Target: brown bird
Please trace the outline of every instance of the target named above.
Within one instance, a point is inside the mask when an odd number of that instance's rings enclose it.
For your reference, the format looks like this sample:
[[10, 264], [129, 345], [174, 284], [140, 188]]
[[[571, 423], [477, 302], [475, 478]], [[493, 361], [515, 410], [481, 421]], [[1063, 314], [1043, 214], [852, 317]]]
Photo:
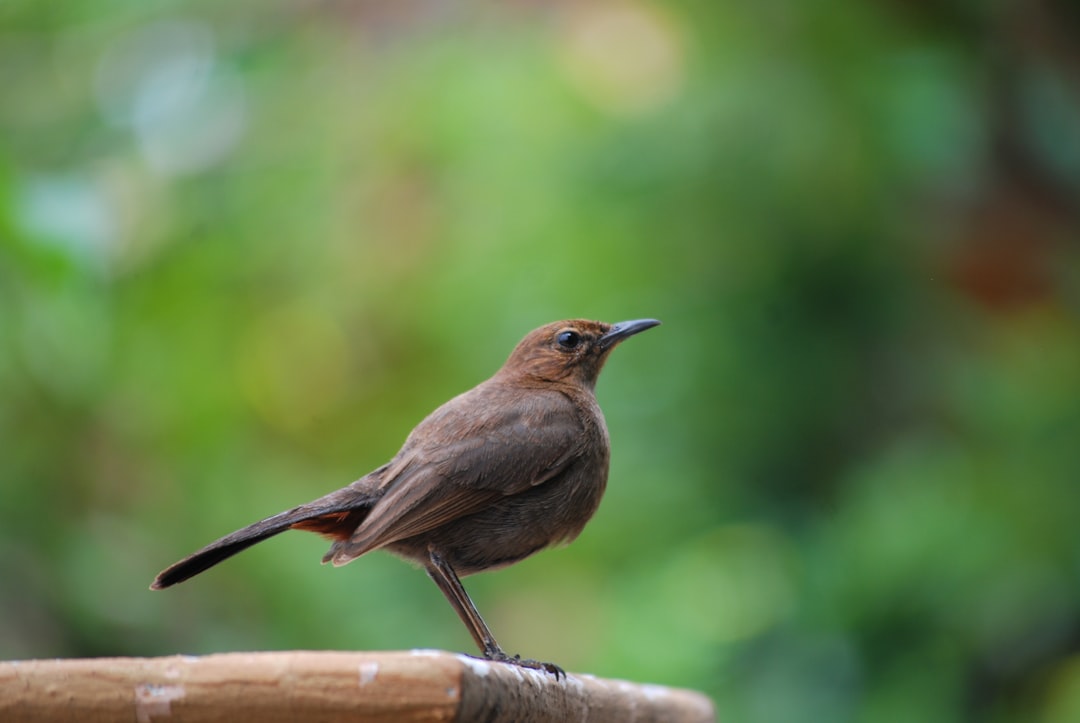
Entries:
[[486, 658], [562, 674], [558, 666], [508, 655], [499, 645], [458, 579], [464, 576], [513, 564], [544, 548], [573, 540], [596, 511], [607, 482], [610, 452], [608, 432], [593, 389], [608, 354], [622, 340], [660, 324], [657, 320], [643, 319], [612, 324], [583, 320], [559, 321], [534, 330], [519, 343], [501, 369], [491, 378], [439, 407], [415, 427], [392, 460], [353, 483], [316, 500], [265, 519], [219, 539], [159, 573], [150, 589], [163, 589], [187, 579], [258, 542], [289, 529], [313, 531], [335, 540], [322, 560], [340, 566], [372, 550], [383, 549], [423, 566], [456, 611]]

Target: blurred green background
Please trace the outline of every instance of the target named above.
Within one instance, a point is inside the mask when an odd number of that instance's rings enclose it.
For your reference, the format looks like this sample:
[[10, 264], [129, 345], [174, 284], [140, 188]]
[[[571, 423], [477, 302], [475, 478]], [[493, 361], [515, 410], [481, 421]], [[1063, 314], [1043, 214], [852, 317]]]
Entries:
[[598, 515], [574, 545], [465, 582], [506, 649], [600, 675], [692, 687], [712, 695], [723, 721], [1080, 721], [1080, 9], [1070, 1], [546, 3], [113, 1], [50, 3], [8, 0], [0, 12], [0, 658], [168, 654], [261, 649], [472, 649], [472, 640], [426, 575], [380, 552], [339, 570], [317, 564], [327, 543], [299, 532], [279, 537], [172, 591], [146, 590], [158, 570], [221, 534], [345, 484], [385, 461], [428, 410], [493, 373], [526, 331], [557, 318], [661, 318], [665, 325], [619, 348], [598, 384], [614, 444], [610, 486]]

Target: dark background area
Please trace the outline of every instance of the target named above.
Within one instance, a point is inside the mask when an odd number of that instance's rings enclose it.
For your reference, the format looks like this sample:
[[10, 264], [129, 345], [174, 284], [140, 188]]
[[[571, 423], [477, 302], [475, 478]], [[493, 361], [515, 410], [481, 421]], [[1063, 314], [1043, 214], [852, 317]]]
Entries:
[[379, 552], [339, 570], [317, 564], [326, 543], [298, 532], [279, 537], [172, 591], [146, 590], [158, 570], [221, 534], [345, 484], [386, 460], [426, 412], [492, 373], [526, 331], [557, 318], [660, 318], [665, 324], [616, 351], [597, 387], [614, 444], [610, 486], [598, 515], [574, 545], [465, 582], [506, 649], [599, 675], [698, 688], [714, 696], [722, 721], [1078, 721], [1080, 708], [1080, 9], [1070, 1], [554, 3], [94, 1], [55, 4], [17, 0], [0, 6], [0, 658], [143, 655], [267, 649], [473, 649], [468, 635], [425, 574]]

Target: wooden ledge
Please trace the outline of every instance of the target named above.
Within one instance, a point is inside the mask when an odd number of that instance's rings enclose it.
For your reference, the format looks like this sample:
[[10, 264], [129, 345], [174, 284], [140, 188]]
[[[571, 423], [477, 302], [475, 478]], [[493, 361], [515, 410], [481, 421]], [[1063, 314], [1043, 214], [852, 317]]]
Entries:
[[194, 657], [65, 659], [0, 662], [0, 720], [32, 723], [77, 720], [81, 723], [175, 721], [222, 723], [241, 720], [326, 722], [330, 723], [386, 721], [490, 721], [494, 723], [540, 723], [549, 721], [706, 723], [715, 720], [711, 701], [699, 692], [571, 674], [559, 681], [549, 674], [445, 652], [420, 650], [403, 652], [287, 652], [233, 653]]

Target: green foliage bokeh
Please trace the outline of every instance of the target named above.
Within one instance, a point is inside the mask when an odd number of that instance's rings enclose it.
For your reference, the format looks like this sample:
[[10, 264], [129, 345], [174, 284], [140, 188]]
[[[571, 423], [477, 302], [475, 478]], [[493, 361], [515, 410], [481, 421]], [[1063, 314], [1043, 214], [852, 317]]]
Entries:
[[1074, 63], [1080, 20], [1067, 4], [737, 3], [234, 3], [123, 1], [55, 4], [9, 2], [0, 7], [0, 596], [0, 657], [143, 655], [259, 649], [472, 648], [469, 637], [425, 574], [380, 553], [338, 570], [316, 564], [326, 544], [312, 535], [284, 534], [169, 592], [145, 589], [158, 569], [228, 531], [341, 486], [387, 460], [424, 413], [493, 372], [525, 331], [557, 318], [660, 318], [665, 325], [629, 342], [613, 356], [597, 388], [614, 444], [610, 486], [600, 512], [574, 545], [465, 582], [506, 648], [578, 671], [704, 689], [727, 721], [1077, 720], [1080, 715], [1080, 73]]

